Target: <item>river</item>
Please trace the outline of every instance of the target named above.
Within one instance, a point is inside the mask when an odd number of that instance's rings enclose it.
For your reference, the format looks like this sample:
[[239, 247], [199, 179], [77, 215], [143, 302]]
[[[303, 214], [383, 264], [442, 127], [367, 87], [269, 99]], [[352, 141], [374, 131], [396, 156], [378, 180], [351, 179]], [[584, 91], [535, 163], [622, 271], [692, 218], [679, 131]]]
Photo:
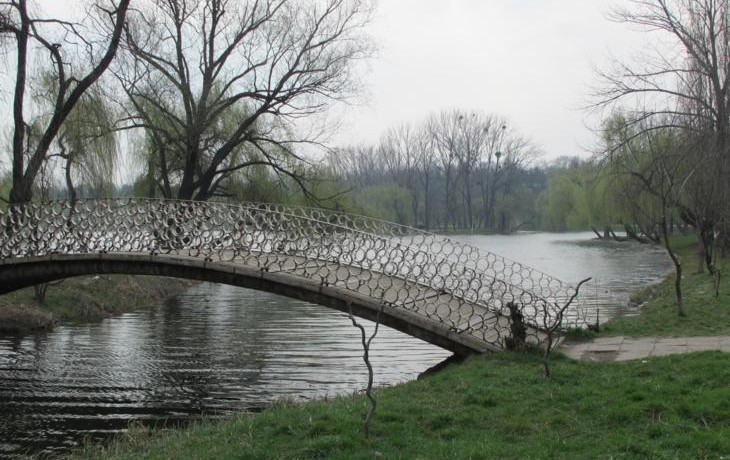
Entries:
[[[124, 431], [132, 420], [158, 426], [180, 425], [201, 417], [220, 417], [237, 410], [256, 409], [281, 397], [302, 400], [361, 391], [368, 377], [361, 359], [360, 335], [345, 314], [319, 306], [270, 294], [227, 286], [204, 283], [195, 285], [178, 298], [148, 310], [132, 312], [91, 325], [61, 325], [50, 332], [20, 337], [0, 337], [0, 458], [62, 452], [86, 439], [105, 438]], [[572, 284], [590, 275], [599, 283], [590, 287], [602, 300], [601, 317], [636, 313], [624, 307], [632, 290], [662, 278], [671, 265], [661, 249], [630, 243], [594, 242], [592, 233], [547, 234], [527, 233], [511, 236], [467, 235], [452, 237], [519, 261]], [[391, 385], [414, 379], [421, 372], [450, 356], [446, 351], [383, 326], [372, 344], [377, 385]]]

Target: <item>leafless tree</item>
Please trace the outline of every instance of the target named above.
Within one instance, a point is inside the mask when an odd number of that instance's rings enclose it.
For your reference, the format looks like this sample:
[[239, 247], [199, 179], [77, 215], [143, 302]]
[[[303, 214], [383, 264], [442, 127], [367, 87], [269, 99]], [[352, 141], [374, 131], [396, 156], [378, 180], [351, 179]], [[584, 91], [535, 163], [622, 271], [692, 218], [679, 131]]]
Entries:
[[[97, 22], [87, 23], [77, 23], [42, 17], [31, 12], [27, 0], [10, 0], [0, 3], [0, 35], [12, 37], [13, 49], [17, 62], [14, 81], [13, 100], [12, 182], [9, 198], [11, 205], [31, 201], [36, 178], [49, 156], [49, 150], [64, 122], [85, 93], [102, 75], [115, 57], [131, 0], [101, 1], [96, 4]], [[54, 98], [46, 120], [35, 133], [30, 132], [28, 95], [31, 67], [36, 62], [52, 80]], [[109, 27], [108, 35], [104, 33], [104, 23]], [[99, 54], [100, 45], [104, 50]]]
[[592, 279], [589, 277], [579, 282], [570, 298], [562, 305], [556, 303], [552, 304], [546, 302], [542, 304], [543, 331], [545, 335], [543, 346], [543, 365], [544, 377], [547, 379], [551, 378], [550, 359], [550, 354], [557, 344], [560, 338], [560, 334], [563, 330], [565, 313], [579, 295], [580, 289], [583, 285]]
[[113, 70], [130, 101], [127, 128], [143, 128], [154, 146], [152, 152], [157, 158], [151, 165], [159, 170], [154, 176], [163, 195], [170, 198], [206, 200], [219, 193], [222, 184], [234, 173], [250, 166], [264, 166], [303, 185], [301, 171], [291, 167], [292, 158], [302, 161], [295, 148], [302, 144], [317, 144], [319, 137], [302, 132], [296, 121], [324, 112], [333, 101], [346, 99], [357, 90], [352, 66], [371, 54], [371, 45], [363, 30], [371, 14], [370, 0], [207, 0], [196, 2], [177, 0], [144, 0], [132, 14], [124, 35], [123, 58]]
[[[441, 113], [429, 121], [434, 138], [433, 142], [439, 154], [442, 170], [446, 176], [446, 197], [448, 209], [454, 209], [458, 207], [453, 199], [456, 191], [460, 193], [464, 219], [462, 228], [472, 228], [476, 226], [475, 215], [478, 207], [475, 203], [475, 194], [481, 200], [482, 220], [484, 228], [495, 228], [495, 215], [497, 195], [509, 193], [511, 174], [538, 153], [527, 140], [507, 125], [505, 118], [495, 115], [454, 110]], [[473, 187], [476, 182], [478, 191]], [[452, 223], [455, 217], [452, 213]]]
[[459, 110], [451, 110], [442, 112], [431, 119], [432, 131], [439, 154], [442, 169], [446, 177], [446, 201], [452, 223], [456, 223], [456, 212], [457, 206], [455, 193], [460, 195], [462, 223], [461, 228], [474, 228], [472, 179], [485, 147], [491, 117], [485, 117], [480, 114]]
[[419, 143], [417, 130], [411, 124], [401, 124], [388, 129], [381, 139], [377, 151], [382, 161], [393, 182], [409, 191], [411, 196], [411, 206], [414, 221], [412, 225], [417, 226], [420, 197], [418, 187], [419, 163]]
[[475, 228], [472, 184], [475, 171], [487, 148], [490, 130], [494, 121], [494, 117], [473, 113], [468, 113], [455, 111], [452, 116], [456, 118], [457, 127], [454, 152], [458, 160], [458, 166], [460, 182], [460, 191], [463, 199], [465, 218], [464, 227], [471, 229]]
[[444, 187], [445, 213], [443, 217], [444, 228], [450, 223], [455, 227], [457, 226], [456, 217], [457, 206], [454, 204], [457, 163], [458, 165], [456, 152], [457, 146], [457, 134], [456, 117], [450, 116], [449, 112], [442, 112], [431, 117], [428, 122], [430, 132], [433, 137], [438, 159], [440, 169], [445, 181]]
[[[642, 55], [633, 63], [615, 61], [612, 68], [599, 72], [604, 85], [595, 93], [597, 101], [594, 107], [614, 109], [618, 107], [627, 108], [627, 119], [637, 127], [646, 127], [650, 129], [679, 128], [685, 131], [684, 136], [696, 139], [693, 143], [686, 142], [687, 154], [708, 166], [698, 173], [686, 190], [695, 199], [691, 206], [687, 206], [683, 217], [694, 226], [703, 245], [703, 251], [710, 261], [709, 235], [713, 235], [729, 205], [730, 189], [727, 179], [730, 169], [730, 2], [726, 0], [627, 0], [627, 7], [614, 11], [612, 18], [617, 21], [644, 28], [669, 41]], [[632, 129], [635, 135], [643, 135], [640, 129]], [[728, 239], [728, 229], [722, 229], [723, 236]]]
[[435, 140], [431, 134], [431, 129], [427, 121], [427, 123], [418, 128], [414, 136], [417, 174], [423, 192], [424, 210], [424, 217], [423, 224], [426, 229], [432, 228], [433, 197], [433, 189], [434, 174], [437, 160], [436, 151]]
[[[499, 224], [504, 231], [512, 230], [513, 211], [509, 206], [517, 203], [524, 208], [525, 199], [512, 196], [512, 190], [517, 177], [531, 160], [537, 156], [538, 150], [512, 127], [507, 126], [504, 118], [500, 116], [461, 110], [447, 110], [432, 115], [424, 121], [414, 124], [399, 124], [384, 132], [377, 147], [360, 147], [337, 150], [327, 158], [332, 170], [357, 190], [387, 186], [397, 198], [390, 206], [400, 222], [410, 220], [415, 224], [430, 228], [437, 226], [459, 228], [496, 228], [495, 215], [499, 209]], [[524, 190], [516, 190], [526, 196]]]
[[362, 187], [374, 185], [383, 178], [385, 174], [385, 170], [384, 166], [375, 152], [375, 147], [364, 145], [333, 149], [327, 153], [327, 163], [337, 177], [344, 178], [346, 182]]
[[364, 437], [369, 439], [370, 431], [370, 423], [377, 409], [377, 399], [373, 391], [374, 377], [374, 370], [370, 358], [370, 350], [373, 339], [377, 336], [380, 323], [380, 318], [384, 305], [382, 302], [378, 312], [373, 330], [369, 337], [368, 337], [364, 326], [358, 322], [353, 314], [351, 302], [348, 302], [348, 314], [353, 326], [359, 330], [361, 335], [361, 342], [363, 349], [363, 360], [366, 365], [368, 372], [368, 383], [366, 389], [366, 395], [370, 403], [370, 407], [366, 415], [364, 423]]
[[[507, 198], [516, 193], [513, 186], [518, 174], [526, 168], [531, 161], [540, 156], [541, 152], [527, 139], [508, 126], [502, 125], [503, 131], [506, 130], [505, 138], [501, 148], [496, 152], [501, 153], [502, 162], [501, 167], [497, 167], [491, 186], [490, 200], [485, 213], [490, 216], [489, 228], [496, 228], [503, 232], [513, 231], [511, 219], [513, 219], [505, 205]], [[498, 208], [496, 201], [499, 194], [502, 205]], [[495, 221], [494, 215], [499, 210], [499, 219]]]

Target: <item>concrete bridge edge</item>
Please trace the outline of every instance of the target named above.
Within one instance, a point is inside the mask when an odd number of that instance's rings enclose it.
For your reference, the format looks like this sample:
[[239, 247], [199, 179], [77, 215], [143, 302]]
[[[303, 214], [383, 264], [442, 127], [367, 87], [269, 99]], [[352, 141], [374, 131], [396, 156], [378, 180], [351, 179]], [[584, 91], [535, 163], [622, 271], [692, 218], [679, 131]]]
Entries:
[[[141, 254], [98, 253], [94, 254], [54, 255], [0, 261], [0, 295], [37, 284], [71, 277], [95, 274], [121, 274], [172, 277], [226, 284], [264, 291], [314, 303], [347, 313], [351, 307], [355, 316], [374, 321], [381, 306], [379, 300], [334, 286], [318, 284], [309, 279], [285, 272], [271, 273], [259, 268], [221, 262], [211, 262], [186, 256]], [[456, 333], [443, 324], [404, 309], [385, 304], [380, 317], [380, 323], [463, 356], [500, 350], [473, 336]]]

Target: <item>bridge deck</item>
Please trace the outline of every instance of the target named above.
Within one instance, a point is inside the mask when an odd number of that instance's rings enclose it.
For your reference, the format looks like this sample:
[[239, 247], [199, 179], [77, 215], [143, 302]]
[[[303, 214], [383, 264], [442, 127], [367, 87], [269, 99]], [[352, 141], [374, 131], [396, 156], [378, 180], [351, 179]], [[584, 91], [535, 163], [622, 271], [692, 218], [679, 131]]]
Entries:
[[[16, 289], [25, 285], [89, 273], [135, 272], [140, 270], [147, 274], [169, 274], [160, 266], [177, 267], [181, 275], [196, 278], [200, 276], [189, 276], [189, 269], [202, 269], [211, 274], [205, 279], [260, 289], [306, 299], [322, 296], [342, 301], [331, 306], [347, 313], [350, 307], [364, 317], [375, 320], [380, 310], [384, 324], [390, 322], [398, 329], [403, 329], [401, 323], [413, 326], [408, 332], [430, 342], [461, 353], [500, 351], [505, 338], [511, 335], [509, 318], [478, 305], [459, 300], [449, 293], [437, 290], [416, 282], [352, 266], [348, 267], [332, 262], [305, 261], [302, 257], [282, 256], [240, 259], [226, 262], [206, 260], [204, 256], [179, 253], [172, 255], [125, 252], [90, 254], [61, 254], [0, 260], [0, 293]], [[528, 336], [536, 343], [544, 334], [531, 327]], [[144, 262], [153, 265], [148, 271], [143, 268]], [[312, 276], [320, 277], [319, 283], [312, 283]], [[346, 279], [336, 276], [338, 272], [348, 275]], [[272, 283], [264, 288], [261, 281]]]

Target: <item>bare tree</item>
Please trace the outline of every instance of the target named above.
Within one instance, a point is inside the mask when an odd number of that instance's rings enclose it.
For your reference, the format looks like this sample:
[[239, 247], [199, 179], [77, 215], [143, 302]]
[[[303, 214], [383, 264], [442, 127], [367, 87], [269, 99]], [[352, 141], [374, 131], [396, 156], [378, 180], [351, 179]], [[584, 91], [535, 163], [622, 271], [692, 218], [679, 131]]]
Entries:
[[382, 302], [378, 312], [373, 330], [370, 336], [367, 336], [365, 328], [362, 324], [358, 323], [353, 314], [351, 302], [348, 302], [348, 309], [349, 317], [353, 325], [360, 330], [361, 338], [361, 342], [363, 349], [363, 360], [366, 365], [368, 372], [368, 383], [366, 389], [366, 395], [370, 403], [370, 407], [366, 415], [364, 423], [364, 437], [369, 439], [370, 431], [370, 423], [377, 409], [377, 399], [373, 391], [374, 377], [374, 372], [372, 364], [370, 360], [370, 348], [373, 340], [377, 335], [380, 323], [380, 318], [384, 305]]
[[415, 149], [417, 176], [423, 191], [424, 209], [424, 215], [423, 220], [424, 228], [428, 229], [432, 228], [433, 198], [433, 189], [434, 175], [437, 161], [435, 140], [431, 133], [430, 123], [426, 121], [425, 125], [421, 126], [414, 135], [415, 139]]
[[363, 32], [371, 11], [370, 0], [244, 0], [206, 0], [199, 2], [176, 0], [145, 0], [131, 15], [124, 39], [124, 58], [114, 70], [129, 99], [128, 128], [144, 128], [153, 143], [156, 160], [148, 163], [160, 170], [155, 176], [164, 196], [170, 198], [206, 200], [218, 193], [221, 186], [232, 174], [250, 166], [265, 166], [300, 183], [302, 172], [289, 167], [292, 156], [302, 161], [295, 149], [300, 144], [317, 144], [318, 136], [299, 132], [296, 121], [324, 112], [332, 102], [348, 98], [357, 89], [352, 66], [371, 54], [370, 42]]
[[488, 211], [494, 215], [499, 214], [498, 219], [492, 218], [489, 227], [507, 233], [514, 231], [526, 222], [520, 223], [513, 227], [513, 221], [517, 220], [517, 209], [511, 209], [517, 201], [508, 199], [512, 197], [517, 197], [520, 190], [516, 189], [516, 184], [519, 180], [519, 176], [524, 173], [529, 162], [541, 154], [528, 140], [514, 132], [508, 132], [508, 138], [501, 154], [503, 158], [502, 164], [495, 174], [490, 206]]
[[[618, 106], [628, 107], [627, 118], [631, 124], [649, 129], [680, 128], [686, 131], [685, 136], [695, 138], [694, 146], [685, 142], [685, 154], [693, 156], [707, 167], [696, 175], [687, 189], [694, 201], [686, 207], [683, 216], [696, 229], [708, 262], [712, 258], [709, 238], [721, 222], [721, 216], [726, 214], [730, 201], [730, 187], [727, 178], [730, 173], [730, 19], [730, 2], [726, 0], [628, 0], [628, 7], [613, 12], [613, 20], [638, 26], [669, 39], [668, 46], [657, 46], [651, 54], [644, 54], [634, 63], [614, 62], [613, 68], [599, 72], [605, 85], [596, 93], [597, 101], [594, 107], [607, 107], [613, 110]], [[634, 134], [638, 136], [642, 134], [640, 129], [633, 129]], [[727, 239], [728, 229], [722, 229], [722, 233]]]
[[[525, 169], [529, 161], [538, 155], [538, 150], [512, 127], [508, 127], [504, 118], [500, 116], [460, 110], [449, 110], [434, 114], [418, 124], [399, 124], [384, 132], [377, 147], [364, 146], [336, 150], [327, 157], [330, 166], [352, 189], [362, 193], [361, 197], [371, 197], [380, 194], [392, 198], [385, 205], [392, 213], [388, 218], [430, 228], [437, 226], [457, 228], [499, 228], [505, 231], [512, 231], [514, 222], [528, 214], [534, 216], [535, 189], [534, 184], [528, 184], [530, 175]], [[520, 225], [532, 219], [525, 217]]]
[[588, 282], [592, 279], [589, 277], [579, 282], [570, 298], [562, 305], [556, 303], [552, 304], [545, 302], [542, 305], [543, 332], [545, 333], [545, 341], [543, 344], [543, 365], [544, 377], [547, 379], [551, 378], [550, 359], [550, 354], [557, 344], [560, 338], [560, 334], [563, 330], [563, 323], [566, 312], [576, 299], [583, 284]]
[[455, 154], [458, 160], [460, 184], [460, 190], [463, 200], [465, 215], [464, 228], [475, 229], [472, 184], [473, 175], [479, 162], [483, 155], [488, 143], [488, 134], [495, 118], [475, 113], [457, 112], [452, 113], [456, 120], [457, 130]]
[[385, 168], [376, 152], [375, 147], [364, 145], [360, 145], [329, 150], [327, 157], [327, 162], [330, 167], [337, 176], [343, 178], [349, 183], [355, 184], [360, 187], [364, 187], [377, 184], [385, 175]]
[[455, 190], [457, 163], [457, 157], [456, 153], [457, 145], [457, 134], [456, 117], [452, 116], [447, 112], [442, 112], [437, 115], [432, 115], [428, 122], [430, 131], [433, 137], [436, 150], [438, 154], [440, 168], [445, 180], [444, 188], [445, 210], [445, 215], [443, 216], [444, 228], [450, 223], [455, 227], [457, 226], [456, 217], [457, 206], [455, 202]]
[[433, 144], [439, 153], [442, 170], [446, 177], [446, 198], [453, 222], [456, 216], [453, 210], [457, 208], [453, 194], [458, 191], [461, 197], [463, 221], [462, 228], [474, 228], [476, 224], [475, 216], [478, 208], [475, 198], [481, 199], [482, 221], [485, 228], [495, 228], [495, 214], [497, 197], [509, 192], [511, 174], [538, 153], [524, 137], [520, 136], [515, 130], [507, 127], [505, 118], [495, 115], [454, 110], [441, 113], [429, 121], [434, 138]]
[[411, 204], [413, 219], [413, 225], [417, 227], [419, 211], [420, 197], [418, 188], [419, 160], [418, 142], [416, 129], [411, 124], [400, 124], [387, 130], [381, 138], [377, 151], [387, 171], [390, 175], [394, 183], [403, 187], [409, 191], [411, 196]]
[[[49, 154], [49, 150], [61, 127], [83, 95], [102, 75], [111, 63], [118, 48], [130, 1], [126, 0], [98, 2], [96, 6], [100, 21], [111, 23], [111, 31], [106, 39], [92, 38], [99, 35], [99, 23], [83, 24], [36, 16], [29, 11], [27, 0], [10, 0], [0, 4], [0, 34], [13, 36], [17, 61], [14, 83], [13, 102], [12, 182], [9, 198], [11, 204], [25, 203], [32, 199], [35, 181]], [[29, 67], [33, 61], [48, 66], [45, 70], [53, 82], [55, 96], [46, 122], [39, 129], [37, 136], [31, 136], [27, 114], [28, 106]], [[98, 54], [99, 40], [104, 41], [104, 49], [101, 55]], [[88, 69], [85, 74], [79, 75], [78, 68]]]

